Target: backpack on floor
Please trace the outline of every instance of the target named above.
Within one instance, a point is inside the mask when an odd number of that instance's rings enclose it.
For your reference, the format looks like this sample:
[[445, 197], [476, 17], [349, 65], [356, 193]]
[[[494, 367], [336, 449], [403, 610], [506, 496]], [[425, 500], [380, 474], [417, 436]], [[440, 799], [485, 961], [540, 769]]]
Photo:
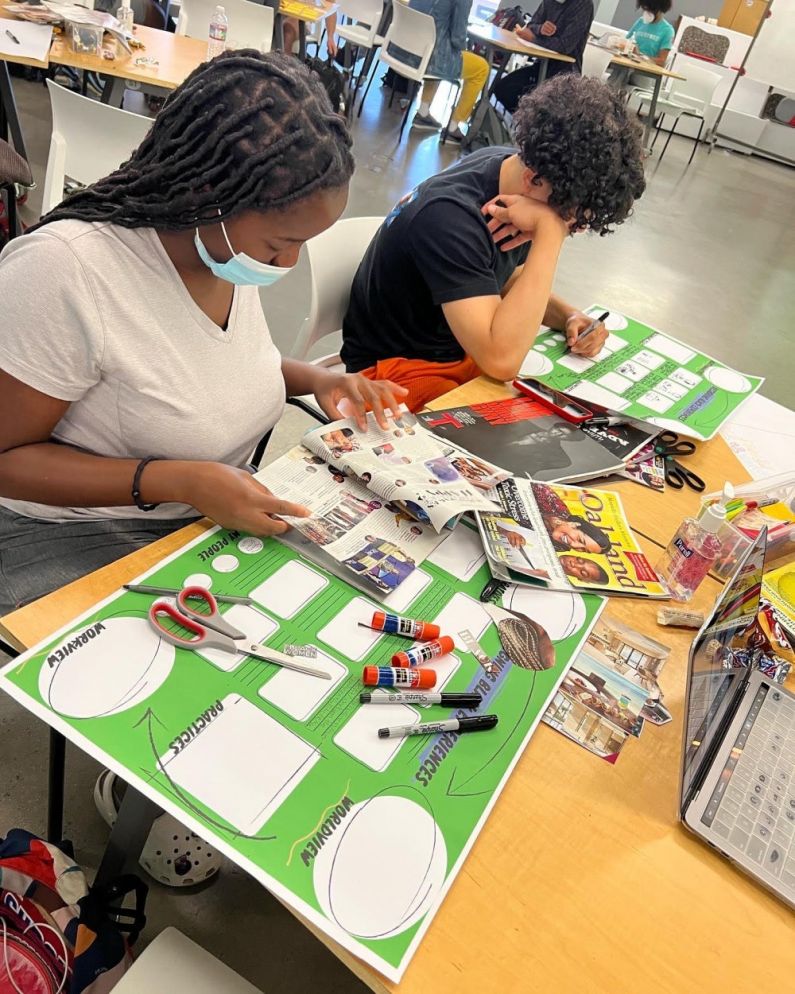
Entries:
[[471, 139], [467, 136], [466, 146], [468, 151], [472, 151], [489, 146], [514, 145], [514, 140], [507, 123], [490, 102], [482, 123], [477, 132]]
[[[83, 870], [60, 848], [24, 830], [14, 828], [0, 843], [0, 994], [108, 994], [132, 963], [131, 946], [145, 924], [144, 909], [147, 887], [138, 877], [127, 875], [104, 887], [88, 887]], [[135, 907], [131, 909], [120, 907], [127, 894], [135, 894]]]
[[318, 75], [329, 96], [334, 112], [340, 112], [342, 106], [345, 87], [345, 80], [342, 72], [333, 65], [331, 59], [326, 61], [316, 57], [306, 56], [303, 61], [308, 68]]

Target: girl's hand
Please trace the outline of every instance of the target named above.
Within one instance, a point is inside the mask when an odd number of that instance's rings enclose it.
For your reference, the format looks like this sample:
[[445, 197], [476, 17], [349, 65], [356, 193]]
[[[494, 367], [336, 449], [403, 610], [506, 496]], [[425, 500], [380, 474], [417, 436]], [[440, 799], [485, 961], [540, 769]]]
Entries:
[[318, 383], [314, 391], [314, 395], [325, 414], [333, 420], [350, 416], [339, 409], [340, 402], [345, 401], [345, 407], [353, 409], [353, 414], [360, 429], [366, 430], [368, 405], [372, 410], [377, 424], [385, 431], [388, 427], [387, 408], [393, 418], [399, 418], [401, 401], [409, 394], [406, 389], [388, 380], [371, 381], [360, 374], [337, 374], [327, 373]]
[[290, 526], [280, 516], [311, 517], [310, 511], [301, 505], [278, 498], [244, 470], [218, 463], [208, 462], [187, 463], [181, 499], [223, 527], [243, 531], [256, 536], [267, 536], [281, 534], [287, 531]]

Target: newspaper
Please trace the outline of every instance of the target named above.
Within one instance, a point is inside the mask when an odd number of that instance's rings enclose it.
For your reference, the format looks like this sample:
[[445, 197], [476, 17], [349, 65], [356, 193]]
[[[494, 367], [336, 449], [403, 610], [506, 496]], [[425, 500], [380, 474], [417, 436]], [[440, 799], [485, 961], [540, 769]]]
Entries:
[[498, 579], [544, 585], [558, 590], [587, 589], [604, 593], [661, 598], [670, 596], [667, 589], [637, 545], [624, 514], [619, 497], [608, 491], [544, 484], [517, 478], [499, 482], [492, 494], [503, 509], [503, 514], [478, 513], [477, 520], [492, 574]]
[[322, 551], [317, 560], [328, 568], [329, 557], [369, 586], [386, 594], [394, 591], [437, 546], [444, 528], [452, 527], [463, 512], [496, 510], [498, 506], [485, 494], [509, 474], [481, 460], [460, 453], [425, 430], [412, 415], [405, 414], [385, 431], [379, 428], [370, 414], [366, 431], [360, 430], [351, 418], [307, 431], [302, 443], [257, 473], [255, 478], [281, 498], [307, 506], [312, 516], [305, 518], [286, 518], [293, 528]]

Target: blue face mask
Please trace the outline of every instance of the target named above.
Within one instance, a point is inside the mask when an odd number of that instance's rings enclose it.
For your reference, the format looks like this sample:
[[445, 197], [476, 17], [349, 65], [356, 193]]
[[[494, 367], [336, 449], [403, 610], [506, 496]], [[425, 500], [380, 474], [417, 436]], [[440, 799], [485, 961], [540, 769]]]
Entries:
[[206, 266], [212, 271], [214, 275], [235, 285], [269, 286], [291, 271], [289, 267], [278, 267], [261, 262], [243, 253], [236, 253], [232, 247], [223, 222], [221, 222], [221, 229], [232, 256], [228, 261], [222, 263], [213, 259], [202, 242], [197, 227], [194, 237], [194, 241], [198, 254]]

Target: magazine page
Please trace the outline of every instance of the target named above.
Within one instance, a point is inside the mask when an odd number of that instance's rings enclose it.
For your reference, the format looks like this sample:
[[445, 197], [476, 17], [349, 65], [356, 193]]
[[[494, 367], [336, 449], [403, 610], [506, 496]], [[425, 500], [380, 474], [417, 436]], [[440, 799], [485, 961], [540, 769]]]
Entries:
[[546, 577], [549, 586], [556, 589], [591, 589], [603, 592], [638, 596], [667, 597], [668, 592], [633, 538], [618, 495], [607, 491], [549, 485], [520, 479], [512, 479], [499, 484], [493, 493], [503, 510], [503, 515], [478, 515], [481, 531], [489, 559], [512, 571], [536, 580]]
[[370, 491], [390, 502], [397, 502], [421, 523], [430, 523], [438, 533], [448, 522], [466, 512], [495, 510], [495, 505], [485, 494], [499, 480], [507, 478], [509, 474], [488, 463], [465, 454], [438, 439], [422, 427], [413, 415], [406, 413], [398, 420], [392, 421], [386, 430], [379, 428], [372, 414], [368, 415], [367, 430], [361, 431], [353, 419], [344, 419], [306, 432], [302, 443], [315, 454], [348, 474], [356, 476]]
[[443, 441], [460, 447], [478, 457], [487, 457], [513, 475], [553, 483], [574, 482], [608, 475], [623, 467], [623, 457], [597, 438], [592, 438], [577, 426], [566, 421], [551, 409], [526, 396], [521, 396], [419, 414], [419, 421]]
[[536, 508], [528, 481], [520, 479], [509, 479], [497, 485], [492, 494], [503, 510], [502, 514], [480, 513], [476, 517], [492, 573], [500, 579], [511, 580], [513, 573], [518, 573], [557, 589], [571, 589], [565, 573], [558, 562]]
[[321, 458], [302, 446], [298, 446], [255, 474], [255, 478], [279, 497], [305, 506], [313, 513], [307, 518], [285, 518], [294, 529], [363, 581], [386, 594], [396, 589], [433, 550], [441, 537], [429, 526], [416, 521], [398, 506], [378, 498], [359, 481], [336, 468], [325, 464]]
[[638, 545], [631, 531], [618, 495], [610, 491], [549, 485], [533, 482], [528, 484], [532, 491], [534, 502], [561, 567], [574, 587], [639, 596], [668, 597], [669, 593]]
[[658, 678], [670, 653], [669, 648], [614, 619], [600, 616], [544, 714], [543, 722], [609, 763], [615, 763], [627, 740], [641, 736], [645, 721], [662, 726], [673, 719], [664, 704]]

